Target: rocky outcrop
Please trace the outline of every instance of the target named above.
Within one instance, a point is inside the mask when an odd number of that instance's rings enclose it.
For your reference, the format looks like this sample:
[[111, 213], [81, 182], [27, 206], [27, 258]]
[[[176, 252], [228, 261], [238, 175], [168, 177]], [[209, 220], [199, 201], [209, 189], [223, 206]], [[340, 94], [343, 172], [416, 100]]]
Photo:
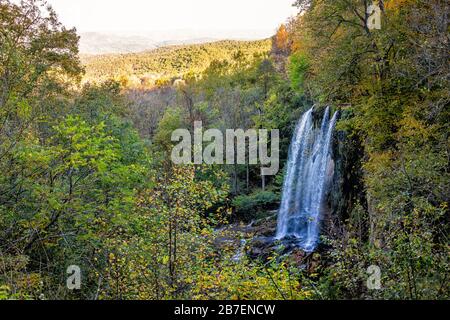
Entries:
[[[366, 202], [364, 189], [362, 164], [363, 160], [364, 150], [358, 136], [349, 131], [340, 129], [339, 124], [333, 138], [333, 151], [334, 171], [332, 179], [330, 192], [328, 196], [327, 204], [329, 208], [329, 212], [324, 219], [322, 229], [322, 233], [331, 238], [335, 238], [340, 236], [341, 227], [349, 217], [356, 204], [359, 203], [364, 207]], [[346, 110], [341, 110], [341, 121], [345, 121], [353, 117], [352, 113]]]

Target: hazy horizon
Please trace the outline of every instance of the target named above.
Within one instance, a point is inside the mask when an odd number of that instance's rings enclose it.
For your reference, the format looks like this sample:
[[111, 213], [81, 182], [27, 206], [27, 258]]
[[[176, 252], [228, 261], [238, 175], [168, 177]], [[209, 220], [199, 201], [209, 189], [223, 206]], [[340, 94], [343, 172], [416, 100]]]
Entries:
[[79, 34], [93, 33], [134, 36], [152, 36], [155, 41], [189, 40], [195, 38], [232, 39], [245, 39], [249, 40], [267, 38], [274, 34], [278, 26], [297, 13], [297, 9], [292, 6], [294, 0], [229, 0], [225, 2], [217, 0], [194, 0], [190, 1], [182, 0], [163, 1], [155, 0], [146, 1], [138, 0], [81, 0], [76, 1], [68, 0], [49, 0], [48, 2], [55, 10], [60, 20], [65, 26], [70, 28], [75, 27]]
[[255, 41], [268, 38], [264, 35], [259, 35], [255, 33], [251, 36], [250, 30], [247, 37], [220, 36], [219, 34], [212, 35], [197, 33], [188, 33], [184, 29], [182, 33], [175, 31], [166, 31], [143, 33], [126, 33], [114, 32], [110, 33], [104, 32], [93, 32], [79, 33], [80, 39], [79, 48], [80, 54], [87, 55], [110, 54], [115, 54], [138, 53], [156, 49], [160, 47], [165, 47], [175, 45], [187, 45], [208, 43], [226, 40], [239, 41]]

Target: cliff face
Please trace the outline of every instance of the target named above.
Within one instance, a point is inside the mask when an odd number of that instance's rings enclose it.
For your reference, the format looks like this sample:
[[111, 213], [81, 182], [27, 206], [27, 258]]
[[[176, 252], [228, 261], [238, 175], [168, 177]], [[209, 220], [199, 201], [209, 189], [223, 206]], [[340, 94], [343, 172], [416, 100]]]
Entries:
[[[334, 170], [330, 187], [327, 204], [329, 208], [328, 213], [324, 218], [323, 225], [323, 235], [333, 239], [342, 236], [342, 227], [351, 215], [357, 203], [366, 208], [367, 204], [363, 178], [363, 170], [362, 165], [364, 154], [364, 149], [360, 141], [358, 136], [348, 131], [340, 130], [338, 126], [334, 135], [333, 142], [333, 154]], [[352, 117], [351, 113], [344, 110], [341, 113], [340, 121], [344, 121]]]

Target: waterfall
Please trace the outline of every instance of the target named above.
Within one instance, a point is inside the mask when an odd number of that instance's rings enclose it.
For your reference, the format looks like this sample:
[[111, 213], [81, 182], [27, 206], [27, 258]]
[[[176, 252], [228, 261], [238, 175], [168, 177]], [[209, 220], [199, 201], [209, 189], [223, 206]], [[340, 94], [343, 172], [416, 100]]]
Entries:
[[284, 182], [282, 199], [278, 217], [277, 234], [276, 239], [290, 238], [295, 240], [299, 247], [308, 252], [313, 252], [319, 241], [320, 224], [323, 214], [325, 201], [333, 168], [332, 161], [331, 143], [334, 129], [338, 115], [337, 111], [330, 121], [330, 110], [328, 106], [324, 113], [320, 128], [314, 125], [313, 116], [313, 108], [307, 111], [298, 122], [290, 145], [286, 174]]

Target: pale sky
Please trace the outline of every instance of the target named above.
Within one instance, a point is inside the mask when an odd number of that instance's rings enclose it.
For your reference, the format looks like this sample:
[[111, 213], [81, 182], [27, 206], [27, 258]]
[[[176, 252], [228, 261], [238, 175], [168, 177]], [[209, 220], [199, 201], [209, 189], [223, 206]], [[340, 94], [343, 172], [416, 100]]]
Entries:
[[296, 14], [297, 9], [292, 6], [295, 0], [48, 0], [65, 26], [70, 27], [76, 27], [79, 32], [142, 32], [178, 30], [185, 31], [200, 31], [213, 37], [215, 33], [222, 35], [229, 33], [235, 36], [248, 37], [252, 31], [269, 36], [273, 34], [275, 29], [288, 18]]

